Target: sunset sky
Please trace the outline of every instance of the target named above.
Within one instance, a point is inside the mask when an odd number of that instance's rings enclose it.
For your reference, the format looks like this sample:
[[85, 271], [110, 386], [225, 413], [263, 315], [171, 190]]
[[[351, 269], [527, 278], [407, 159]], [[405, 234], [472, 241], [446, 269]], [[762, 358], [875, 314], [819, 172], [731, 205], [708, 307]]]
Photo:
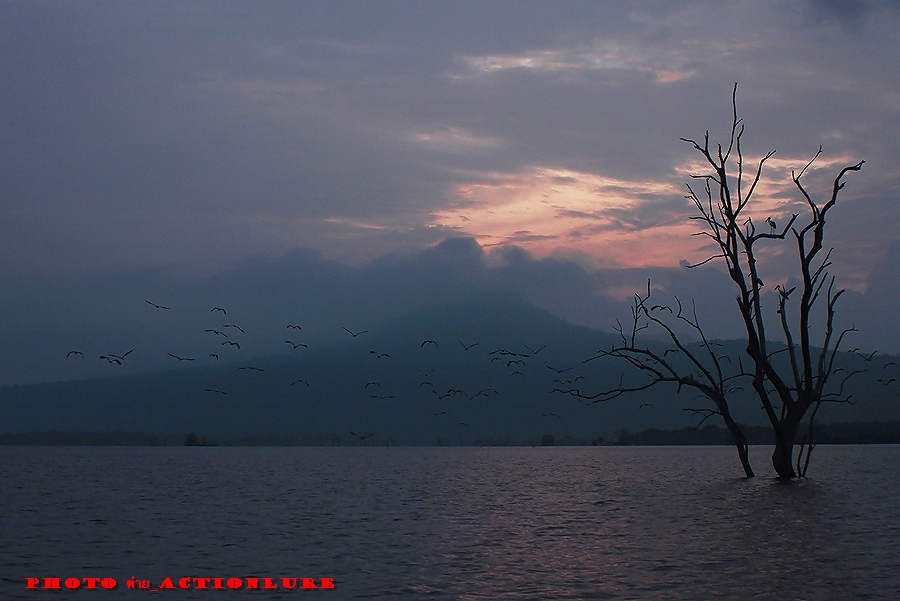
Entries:
[[[869, 313], [889, 306], [900, 286], [895, 259], [900, 259], [900, 118], [900, 4], [884, 1], [696, 1], [617, 2], [51, 2], [0, 3], [0, 107], [0, 277], [8, 283], [0, 294], [5, 331], [25, 332], [55, 311], [29, 299], [50, 295], [61, 280], [80, 285], [119, 277], [138, 282], [147, 273], [199, 280], [248, 264], [267, 265], [299, 249], [332, 264], [364, 269], [385, 256], [415, 258], [449, 237], [472, 237], [482, 247], [484, 265], [503, 268], [513, 255], [537, 265], [561, 265], [590, 284], [583, 294], [621, 299], [647, 273], [675, 281], [683, 263], [707, 258], [684, 186], [691, 174], [704, 171], [698, 156], [680, 137], [728, 142], [733, 84], [738, 81], [738, 108], [747, 128], [742, 147], [749, 162], [774, 149], [755, 215], [780, 221], [802, 208], [789, 179], [823, 147], [822, 154], [804, 178], [813, 195], [827, 194], [839, 168], [866, 159], [862, 172], [850, 174], [825, 242], [835, 248], [833, 272], [857, 295], [848, 303]], [[559, 312], [577, 318], [575, 305]], [[787, 275], [776, 266], [776, 282]]]

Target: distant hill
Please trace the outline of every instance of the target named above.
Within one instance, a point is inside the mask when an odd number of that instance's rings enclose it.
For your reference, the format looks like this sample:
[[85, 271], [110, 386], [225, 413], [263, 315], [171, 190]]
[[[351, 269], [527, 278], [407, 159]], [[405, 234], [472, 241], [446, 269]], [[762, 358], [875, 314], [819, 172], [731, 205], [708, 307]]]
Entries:
[[[282, 354], [226, 363], [107, 378], [0, 388], [0, 432], [151, 432], [169, 440], [191, 433], [210, 440], [264, 437], [316, 444], [539, 444], [545, 434], [573, 442], [588, 442], [620, 430], [675, 429], [698, 423], [697, 417], [684, 409], [704, 402], [687, 396], [674, 397], [674, 389], [662, 387], [595, 405], [558, 391], [576, 388], [587, 394], [615, 386], [625, 366], [612, 360], [584, 361], [615, 342], [613, 335], [570, 324], [512, 295], [476, 294], [448, 303], [436, 302], [384, 322], [354, 337], [348, 332], [342, 342], [324, 347], [300, 347]], [[860, 389], [858, 406], [838, 405], [823, 408], [819, 415], [824, 422], [900, 419], [893, 383], [887, 384], [887, 359], [872, 363], [872, 376]], [[762, 424], [764, 417], [752, 400], [736, 412], [744, 422]], [[742, 345], [723, 342], [723, 353], [739, 355]], [[847, 356], [850, 364], [863, 359]]]

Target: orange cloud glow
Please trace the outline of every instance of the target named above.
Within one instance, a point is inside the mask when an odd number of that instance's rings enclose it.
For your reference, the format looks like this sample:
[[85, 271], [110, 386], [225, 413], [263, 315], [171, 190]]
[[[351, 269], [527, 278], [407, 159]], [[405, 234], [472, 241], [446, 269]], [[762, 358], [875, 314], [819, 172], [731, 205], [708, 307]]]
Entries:
[[[691, 235], [703, 230], [702, 222], [690, 219], [698, 210], [684, 196], [686, 189], [676, 180], [628, 180], [562, 168], [535, 167], [518, 172], [476, 173], [451, 191], [452, 206], [434, 214], [430, 226], [455, 230], [473, 236], [485, 247], [507, 244], [522, 246], [538, 257], [575, 252], [592, 258], [598, 267], [672, 267], [684, 260], [694, 263], [705, 260], [715, 252], [707, 237]], [[757, 229], [770, 229], [765, 220], [771, 216], [780, 227], [788, 222], [792, 213], [799, 213], [798, 225], [805, 222], [808, 212], [805, 202], [790, 178], [791, 169], [800, 172], [809, 160], [801, 158], [771, 157], [767, 163], [746, 216], [752, 219]], [[844, 156], [827, 159], [820, 158], [803, 178], [815, 200], [824, 203], [830, 193], [830, 181], [848, 159]], [[694, 160], [677, 169], [699, 194], [703, 194], [703, 180], [690, 180], [689, 175], [709, 173], [701, 162]], [[745, 163], [744, 194], [749, 189], [758, 163], [748, 159]]]
[[454, 229], [475, 236], [483, 246], [511, 243], [521, 246], [538, 256], [546, 256], [562, 250], [574, 250], [595, 258], [598, 265], [626, 267], [657, 265], [677, 265], [680, 259], [692, 257], [701, 241], [689, 235], [698, 229], [687, 217], [691, 208], [669, 181], [627, 181], [605, 176], [557, 168], [534, 168], [518, 173], [489, 173], [457, 186], [453, 193], [455, 200], [453, 207], [435, 214], [431, 226]]

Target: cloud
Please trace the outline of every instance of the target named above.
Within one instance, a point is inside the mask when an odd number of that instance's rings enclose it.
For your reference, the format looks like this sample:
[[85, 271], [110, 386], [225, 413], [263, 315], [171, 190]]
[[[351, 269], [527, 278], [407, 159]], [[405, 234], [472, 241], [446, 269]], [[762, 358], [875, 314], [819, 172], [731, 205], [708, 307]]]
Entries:
[[[752, 217], [760, 225], [769, 215], [781, 224], [806, 208], [789, 180], [789, 170], [803, 167], [821, 143], [825, 151], [804, 179], [815, 199], [828, 195], [837, 168], [866, 158], [866, 166], [847, 182], [826, 234], [838, 280], [868, 298], [869, 275], [877, 264], [885, 279], [896, 271], [885, 261], [900, 215], [894, 158], [898, 153], [898, 8], [894, 3], [768, 2], [748, 4], [695, 0], [685, 2], [575, 3], [562, 10], [550, 3], [405, 3], [402, 19], [377, 4], [333, 2], [251, 6], [237, 1], [216, 12], [193, 4], [117, 4], [98, 9], [80, 4], [5, 3], [0, 8], [0, 50], [16, 59], [0, 63], [4, 178], [0, 182], [0, 276], [20, 281], [89, 280], [121, 300], [110, 279], [143, 273], [150, 292], [160, 271], [190, 280], [230, 273], [236, 261], [256, 261], [263, 272], [299, 246], [316, 250], [322, 262], [339, 261], [349, 270], [421, 255], [447, 237], [474, 237], [484, 250], [482, 273], [463, 254], [451, 256], [469, 266], [457, 272], [479, 277], [514, 248], [528, 251], [518, 270], [575, 264], [611, 298], [622, 300], [650, 276], [666, 291], [686, 277], [678, 262], [709, 257], [683, 194], [690, 174], [708, 171], [681, 137], [726, 139], [732, 122], [730, 91], [739, 80], [738, 105], [746, 130], [742, 145], [749, 164], [774, 148]], [[595, 300], [557, 282], [542, 298], [581, 320]], [[774, 249], [766, 257], [778, 282], [790, 274], [791, 253]], [[325, 290], [357, 290], [350, 281], [324, 279], [318, 285]], [[32, 302], [35, 319], [63, 309]], [[93, 302], [115, 313], [116, 303], [94, 295]]]

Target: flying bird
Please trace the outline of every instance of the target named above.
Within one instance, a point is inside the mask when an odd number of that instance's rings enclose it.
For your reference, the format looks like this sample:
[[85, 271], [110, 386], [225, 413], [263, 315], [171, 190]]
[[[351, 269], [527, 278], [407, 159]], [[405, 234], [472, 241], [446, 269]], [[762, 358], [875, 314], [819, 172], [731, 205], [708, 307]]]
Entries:
[[225, 341], [220, 344], [225, 345], [235, 346], [239, 349], [241, 348], [239, 343], [233, 341], [227, 340]]
[[212, 329], [206, 329], [205, 332], [210, 333], [214, 333], [214, 334], [223, 336], [227, 338], [227, 334], [224, 333], [218, 330]]
[[479, 344], [478, 342], [473, 343], [468, 345], [464, 343], [460, 340], [461, 341], [458, 341], [461, 346], [462, 344], [463, 349], [466, 351], [470, 350], [470, 349]]
[[129, 351], [122, 355], [109, 354], [100, 356], [101, 359], [106, 359], [110, 363], [115, 363], [121, 365], [124, 361], [127, 356], [132, 353], [134, 349], [129, 350]]
[[302, 330], [302, 327], [298, 325], [292, 324], [288, 324], [287, 327], [289, 329], [295, 329]]
[[212, 392], [222, 394], [228, 394], [227, 392], [219, 389], [210, 388], [206, 388], [204, 392]]
[[361, 441], [364, 441], [374, 436], [376, 432], [372, 432], [366, 435], [360, 435], [352, 431], [350, 431], [350, 433]]
[[301, 378], [291, 382], [291, 385], [296, 385], [294, 384], [302, 383], [309, 387], [310, 386], [311, 386], [309, 382]]
[[216, 306], [217, 307], [213, 307], [210, 311], [211, 312], [219, 311], [220, 312], [227, 315], [227, 311], [224, 308]]
[[83, 360], [84, 356], [82, 352], [76, 350], [72, 350], [67, 353], [66, 358], [67, 358], [73, 355], [78, 355], [82, 357]]
[[525, 348], [530, 351], [532, 355], [536, 355], [537, 354], [547, 346], [543, 345], [536, 349], [537, 350], [533, 349], [527, 345], [525, 345]]
[[374, 350], [370, 350], [369, 353], [375, 355], [377, 359], [384, 358], [389, 358], [391, 354], [385, 353], [378, 353], [378, 352]]
[[169, 307], [160, 305], [149, 300], [145, 299], [145, 302], [149, 304], [157, 309], [169, 310], [171, 308]]
[[547, 367], [552, 370], [559, 374], [563, 373], [572, 369], [572, 367], [562, 368], [557, 368], [552, 366], [548, 364]]
[[436, 347], [438, 347], [438, 343], [435, 341], [430, 339], [426, 339], [421, 343], [420, 347], [424, 347], [427, 344], [432, 344]]
[[243, 370], [248, 370], [262, 372], [266, 371], [262, 368], [257, 367], [253, 366], [243, 366], [238, 369]]
[[308, 348], [308, 345], [307, 345], [303, 343], [293, 343], [293, 342], [289, 340], [285, 340], [284, 342], [288, 344], [291, 344], [294, 350], [298, 348], [299, 347]]
[[241, 327], [235, 324], [223, 324], [223, 327], [230, 327], [235, 328], [241, 332], [243, 333], [244, 331]]
[[877, 350], [867, 355], [861, 353], [857, 353], [863, 360], [868, 362], [873, 360], [874, 355], [878, 352]]
[[215, 353], [212, 353], [208, 355], [210, 356], [208, 357], [213, 358], [217, 360], [219, 359], [219, 355]]
[[562, 419], [562, 417], [555, 413], [551, 413], [553, 412], [550, 413], [542, 414], [542, 417], [555, 417], [561, 419]]
[[345, 327], [341, 328], [351, 335], [351, 336], [355, 338], [363, 334], [368, 332], [368, 330], [358, 331], [360, 332], [354, 332], [349, 329]]
[[194, 361], [194, 358], [181, 357], [171, 353], [167, 353], [169, 356], [174, 358], [180, 361]]

